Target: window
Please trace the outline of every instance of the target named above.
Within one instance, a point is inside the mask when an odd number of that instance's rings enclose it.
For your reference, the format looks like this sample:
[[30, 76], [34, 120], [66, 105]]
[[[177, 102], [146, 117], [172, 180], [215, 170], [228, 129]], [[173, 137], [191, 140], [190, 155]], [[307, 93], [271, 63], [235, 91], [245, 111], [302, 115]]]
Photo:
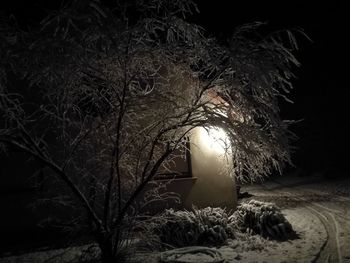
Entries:
[[190, 144], [189, 140], [187, 139], [179, 145], [172, 153], [169, 157], [159, 169], [157, 175], [156, 173], [155, 179], [168, 179], [181, 178], [192, 177], [191, 163]]

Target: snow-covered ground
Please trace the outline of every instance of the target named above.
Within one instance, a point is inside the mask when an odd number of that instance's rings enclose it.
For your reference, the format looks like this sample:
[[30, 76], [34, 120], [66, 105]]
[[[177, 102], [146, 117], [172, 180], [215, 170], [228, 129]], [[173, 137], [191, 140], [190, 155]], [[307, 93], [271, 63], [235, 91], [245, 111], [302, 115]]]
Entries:
[[[305, 177], [285, 176], [275, 178], [261, 185], [245, 186], [243, 191], [247, 191], [255, 196], [250, 198], [273, 202], [282, 208], [288, 219], [300, 234], [300, 241], [304, 243], [302, 249], [297, 249], [292, 245], [294, 241], [289, 246], [282, 243], [278, 244], [288, 251], [288, 255], [285, 262], [350, 262], [350, 179], [346, 178], [328, 179], [316, 174], [317, 175]], [[279, 246], [279, 255], [284, 256]], [[315, 218], [312, 220], [306, 219], [309, 217]], [[312, 244], [316, 245], [314, 247], [310, 246]], [[312, 259], [312, 255], [316, 256]]]
[[[274, 262], [278, 263], [283, 262], [332, 262], [343, 263], [350, 262], [350, 179], [345, 178], [333, 180], [323, 178], [320, 174], [307, 177], [285, 176], [275, 178], [263, 184], [250, 185], [242, 187], [241, 191], [250, 193], [252, 196], [244, 201], [251, 199], [276, 203], [280, 208], [299, 236], [297, 239], [282, 242], [262, 239], [258, 236], [239, 235], [236, 240], [230, 241], [228, 245], [218, 248], [227, 262]], [[149, 255], [149, 262], [153, 263], [157, 262], [157, 255]], [[140, 259], [145, 257], [145, 255], [139, 255]], [[134, 262], [143, 262], [140, 260]]]
[[[292, 223], [293, 227], [299, 235], [299, 238], [294, 240], [281, 242], [266, 240], [258, 236], [240, 235], [234, 240], [230, 240], [226, 246], [223, 246], [217, 249], [222, 255], [225, 260], [225, 263], [242, 262], [313, 262], [324, 243], [326, 239], [327, 235], [326, 231], [318, 217], [310, 213], [304, 208], [298, 208], [294, 209], [287, 209], [283, 211], [288, 220]], [[132, 262], [135, 263], [142, 263], [147, 258], [146, 262], [153, 263], [158, 263], [159, 253], [155, 254], [138, 254]], [[197, 262], [205, 262], [205, 256], [202, 259], [198, 258]]]
[[[258, 236], [252, 236], [245, 234], [238, 234], [235, 240], [230, 240], [227, 245], [217, 248], [227, 263], [232, 262], [332, 262], [344, 263], [350, 262], [350, 179], [345, 178], [334, 180], [325, 179], [321, 176], [316, 175], [307, 177], [286, 176], [275, 178], [263, 184], [245, 186], [240, 190], [245, 191], [254, 196], [242, 201], [252, 199], [277, 203], [280, 208], [299, 236], [296, 239], [282, 242], [262, 239]], [[13, 256], [0, 259], [0, 263], [15, 262], [71, 262], [81, 252], [81, 248], [73, 248], [67, 253], [63, 250], [58, 250], [34, 253], [18, 256]], [[134, 263], [154, 263], [159, 262], [160, 252], [135, 254], [130, 260]], [[198, 262], [205, 262], [205, 258], [196, 260]]]

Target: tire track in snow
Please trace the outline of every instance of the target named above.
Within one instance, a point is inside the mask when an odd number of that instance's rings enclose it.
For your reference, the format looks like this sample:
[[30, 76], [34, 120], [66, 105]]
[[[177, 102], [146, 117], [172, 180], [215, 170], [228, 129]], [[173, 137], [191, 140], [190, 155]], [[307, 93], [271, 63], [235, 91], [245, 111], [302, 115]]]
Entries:
[[327, 238], [324, 245], [320, 249], [319, 254], [318, 252], [313, 262], [315, 263], [322, 262], [335, 262], [342, 263], [342, 258], [341, 249], [339, 241], [339, 231], [337, 226], [337, 222], [335, 218], [332, 214], [327, 211], [323, 211], [317, 210], [311, 204], [305, 207], [319, 218], [324, 226], [327, 232]]
[[[287, 192], [284, 188], [289, 188], [289, 186], [281, 183], [275, 180], [271, 180], [268, 184], [269, 185], [263, 185], [265, 188], [271, 191], [278, 191], [286, 193], [294, 198], [300, 198], [298, 199], [306, 202], [311, 203], [315, 206], [316, 206], [333, 213], [337, 215], [338, 216], [350, 221], [350, 217], [343, 215], [343, 211], [337, 210], [339, 209], [330, 208], [326, 206], [309, 200], [302, 196], [298, 195], [296, 195], [296, 193], [304, 195], [310, 195], [310, 193], [319, 196], [330, 196], [330, 194], [324, 194], [326, 193], [318, 190], [310, 189], [302, 189], [292, 188], [294, 192], [294, 193]], [[341, 196], [336, 197], [337, 201], [339, 201], [350, 202], [350, 198]]]
[[338, 260], [339, 260], [338, 262], [342, 263], [343, 260], [342, 259], [341, 247], [339, 238], [340, 234], [339, 229], [339, 222], [338, 222], [333, 214], [329, 213], [329, 214], [334, 222], [335, 230], [336, 230], [335, 234], [337, 245]]
[[[327, 207], [308, 200], [304, 197], [300, 196], [285, 190], [276, 189], [272, 189], [268, 187], [264, 186], [267, 189], [276, 193], [281, 194], [287, 195], [293, 199], [303, 202], [307, 204], [305, 208], [318, 217], [326, 230], [327, 234], [327, 238], [325, 242], [321, 247], [315, 258], [312, 262], [315, 263], [322, 263], [326, 262], [333, 263], [343, 263], [340, 243], [339, 238], [339, 224], [335, 217], [333, 213], [339, 216], [341, 211], [333, 209]], [[278, 182], [273, 182], [276, 184], [288, 189], [288, 187]], [[297, 191], [296, 193], [307, 194], [306, 190], [302, 191]]]

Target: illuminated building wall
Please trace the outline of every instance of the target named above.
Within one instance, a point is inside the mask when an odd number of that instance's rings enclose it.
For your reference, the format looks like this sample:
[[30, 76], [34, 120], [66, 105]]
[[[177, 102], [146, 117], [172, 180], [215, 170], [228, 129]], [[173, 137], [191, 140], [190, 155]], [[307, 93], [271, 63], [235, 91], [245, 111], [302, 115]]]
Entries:
[[214, 206], [222, 206], [230, 208], [235, 208], [237, 203], [236, 188], [234, 179], [230, 175], [230, 169], [232, 169], [232, 162], [230, 146], [225, 133], [222, 129], [216, 128], [211, 128], [207, 130], [203, 128], [196, 128], [191, 135], [191, 153], [192, 175], [196, 180], [185, 200], [185, 206], [190, 208], [193, 204], [199, 207]]

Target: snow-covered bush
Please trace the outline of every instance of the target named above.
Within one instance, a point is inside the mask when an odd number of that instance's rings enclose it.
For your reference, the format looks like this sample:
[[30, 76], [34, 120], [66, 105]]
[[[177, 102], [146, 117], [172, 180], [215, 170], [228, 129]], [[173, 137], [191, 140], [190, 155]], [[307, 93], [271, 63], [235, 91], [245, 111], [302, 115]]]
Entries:
[[225, 209], [208, 207], [203, 209], [198, 209], [194, 208], [193, 211], [188, 211], [184, 210], [180, 211], [175, 211], [171, 209], [165, 211], [160, 220], [159, 219], [154, 228], [155, 233], [159, 236], [161, 242], [177, 247], [200, 245], [222, 245], [230, 238], [234, 238], [234, 228], [229, 219], [229, 215]]
[[295, 235], [295, 233], [291, 225], [284, 216], [280, 210], [276, 205], [272, 203], [262, 202], [255, 200], [250, 200], [249, 202], [243, 203], [238, 207], [236, 212], [229, 218], [230, 221], [235, 222], [236, 227], [242, 231], [249, 232], [260, 235], [266, 238], [277, 239], [287, 239]]

